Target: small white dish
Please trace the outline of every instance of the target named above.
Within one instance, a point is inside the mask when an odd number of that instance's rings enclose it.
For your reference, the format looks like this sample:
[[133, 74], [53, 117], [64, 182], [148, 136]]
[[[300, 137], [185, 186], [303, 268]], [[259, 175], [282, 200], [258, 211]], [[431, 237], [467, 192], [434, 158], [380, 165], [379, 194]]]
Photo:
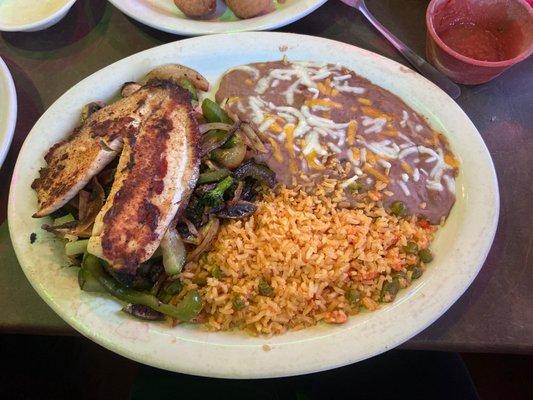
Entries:
[[4, 61], [0, 57], [0, 168], [1, 168], [9, 150], [12, 141], [17, 119], [17, 97], [14, 83], [12, 77], [8, 68]]
[[31, 0], [2, 0], [0, 3], [0, 31], [13, 32], [30, 32], [43, 30], [57, 23], [65, 16], [77, 0], [41, 0], [37, 1]]
[[[66, 92], [41, 117], [29, 134], [20, 152], [13, 174], [8, 205], [8, 216], [11, 240], [22, 269], [37, 292], [55, 312], [80, 333], [113, 351], [142, 363], [182, 373], [225, 378], [259, 378], [287, 376], [320, 371], [360, 361], [396, 347], [427, 327], [443, 314], [465, 291], [481, 269], [493, 241], [499, 216], [499, 191], [492, 159], [478, 131], [460, 107], [436, 85], [402, 65], [371, 52], [346, 44], [316, 37], [281, 33], [251, 33], [211, 35], [170, 43], [130, 56], [91, 75]], [[170, 63], [181, 63], [199, 71], [214, 85], [227, 69], [247, 63], [280, 59], [285, 55], [291, 60], [306, 60], [341, 64], [397, 95], [415, 110], [427, 118], [432, 126], [445, 134], [455, 154], [462, 162], [457, 182], [457, 200], [446, 223], [439, 232], [432, 246], [436, 258], [422, 278], [399, 294], [396, 301], [370, 313], [364, 312], [337, 326], [322, 325], [273, 337], [251, 337], [239, 332], [207, 332], [198, 327], [186, 324], [171, 328], [167, 325], [134, 320], [120, 310], [122, 305], [111, 297], [81, 291], [77, 281], [77, 268], [68, 268], [62, 242], [40, 228], [47, 220], [31, 218], [37, 207], [37, 198], [30, 185], [44, 164], [43, 156], [53, 144], [62, 139], [78, 124], [81, 106], [92, 101], [113, 99], [124, 82], [138, 80], [154, 67]], [[38, 239], [31, 245], [29, 236], [35, 232]]]
[[287, 25], [304, 17], [315, 10], [328, 0], [292, 0], [276, 1], [276, 9], [270, 13], [248, 19], [239, 19], [229, 10], [223, 1], [217, 0], [217, 10], [215, 14], [205, 19], [195, 19], [185, 16], [176, 6], [172, 0], [108, 0], [117, 8], [130, 17], [146, 25], [159, 30], [180, 35], [191, 36], [207, 34], [269, 30], [278, 28]]

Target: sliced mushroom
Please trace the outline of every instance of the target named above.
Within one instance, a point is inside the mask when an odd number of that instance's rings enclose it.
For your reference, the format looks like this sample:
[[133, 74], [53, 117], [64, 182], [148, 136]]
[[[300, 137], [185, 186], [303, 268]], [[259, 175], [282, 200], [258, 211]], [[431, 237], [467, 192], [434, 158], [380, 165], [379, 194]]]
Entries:
[[244, 201], [239, 201], [234, 205], [226, 208], [218, 212], [217, 216], [224, 219], [239, 219], [247, 217], [253, 214], [257, 211], [257, 206], [252, 203]]
[[137, 91], [143, 86], [138, 83], [134, 82], [125, 82], [121, 89], [121, 94], [123, 98], [129, 97], [131, 95]]
[[97, 111], [105, 107], [105, 103], [101, 101], [96, 101], [98, 102], [92, 102], [87, 104], [82, 108], [80, 120], [81, 124], [84, 124], [87, 119], [93, 114]]
[[128, 304], [123, 307], [122, 311], [140, 319], [152, 321], [161, 320], [165, 317], [163, 314], [148, 307], [143, 305], [137, 304]]
[[265, 165], [257, 163], [250, 159], [243, 164], [234, 171], [234, 175], [236, 179], [243, 180], [249, 177], [264, 183], [270, 187], [274, 187], [276, 183], [276, 174]]
[[132, 284], [132, 288], [142, 291], [152, 289], [156, 283], [160, 280], [161, 276], [163, 276], [165, 271], [162, 264], [156, 261], [150, 260], [149, 262], [141, 264], [138, 269], [133, 279]]
[[257, 196], [257, 192], [255, 187], [256, 185], [256, 181], [252, 178], [246, 178], [244, 182], [244, 186], [241, 194], [240, 199], [246, 201], [250, 202], [254, 202]]
[[181, 79], [185, 78], [192, 82], [195, 87], [200, 90], [205, 91], [209, 91], [209, 82], [198, 72], [190, 68], [177, 64], [169, 64], [157, 68], [151, 71], [139, 82], [144, 85], [152, 81], [169, 81], [179, 85]]

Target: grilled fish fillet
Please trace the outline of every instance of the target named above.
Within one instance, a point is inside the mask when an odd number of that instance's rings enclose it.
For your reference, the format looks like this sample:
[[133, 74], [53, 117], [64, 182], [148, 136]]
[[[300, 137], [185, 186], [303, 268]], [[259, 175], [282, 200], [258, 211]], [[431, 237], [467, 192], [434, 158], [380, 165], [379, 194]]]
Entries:
[[159, 101], [158, 97], [163, 96], [168, 89], [155, 90], [148, 86], [136, 92], [131, 96], [105, 107], [91, 115], [83, 125], [75, 130], [67, 139], [56, 144], [49, 150], [44, 159], [48, 165], [40, 170], [40, 176], [31, 184], [38, 194], [39, 208], [33, 217], [43, 217], [59, 209], [71, 199], [96, 175], [119, 154], [123, 143], [123, 137], [137, 132], [142, 121], [151, 111], [153, 106]]
[[164, 234], [180, 209], [186, 204], [198, 177], [200, 161], [200, 154], [198, 146], [200, 134], [188, 92], [176, 86], [167, 84], [158, 106], [153, 108], [140, 126], [138, 132], [128, 132], [124, 138], [124, 145], [112, 188], [106, 203], [96, 219], [88, 247], [89, 252], [105, 260], [110, 264], [109, 269], [116, 277], [130, 275], [135, 272], [139, 264], [149, 259], [158, 247]]

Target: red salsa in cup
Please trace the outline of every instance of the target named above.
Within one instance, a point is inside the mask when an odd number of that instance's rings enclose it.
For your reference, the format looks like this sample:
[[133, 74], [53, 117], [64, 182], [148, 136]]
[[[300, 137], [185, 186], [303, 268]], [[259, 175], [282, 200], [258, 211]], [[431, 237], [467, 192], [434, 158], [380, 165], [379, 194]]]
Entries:
[[444, 43], [457, 52], [467, 57], [483, 61], [501, 61], [507, 59], [504, 42], [500, 36], [500, 32], [482, 27], [473, 22], [458, 22], [439, 34]]

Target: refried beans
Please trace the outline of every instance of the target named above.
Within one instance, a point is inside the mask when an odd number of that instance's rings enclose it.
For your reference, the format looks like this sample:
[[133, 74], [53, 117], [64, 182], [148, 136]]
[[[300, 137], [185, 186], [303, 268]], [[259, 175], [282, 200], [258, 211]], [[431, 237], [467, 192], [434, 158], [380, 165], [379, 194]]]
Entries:
[[262, 138], [270, 152], [261, 158], [276, 174], [279, 182], [289, 186], [302, 173], [316, 182], [333, 172], [327, 168], [327, 159], [333, 157], [350, 164], [350, 174], [343, 183], [348, 194], [369, 191], [379, 185], [386, 185], [382, 202], [386, 208], [396, 201], [404, 202], [409, 214], [421, 216], [436, 224], [446, 218], [455, 201], [455, 179], [459, 165], [443, 135], [433, 130], [425, 120], [395, 95], [340, 65], [309, 62], [276, 61], [251, 64], [230, 69], [223, 77], [215, 99], [242, 121], [248, 122]]

